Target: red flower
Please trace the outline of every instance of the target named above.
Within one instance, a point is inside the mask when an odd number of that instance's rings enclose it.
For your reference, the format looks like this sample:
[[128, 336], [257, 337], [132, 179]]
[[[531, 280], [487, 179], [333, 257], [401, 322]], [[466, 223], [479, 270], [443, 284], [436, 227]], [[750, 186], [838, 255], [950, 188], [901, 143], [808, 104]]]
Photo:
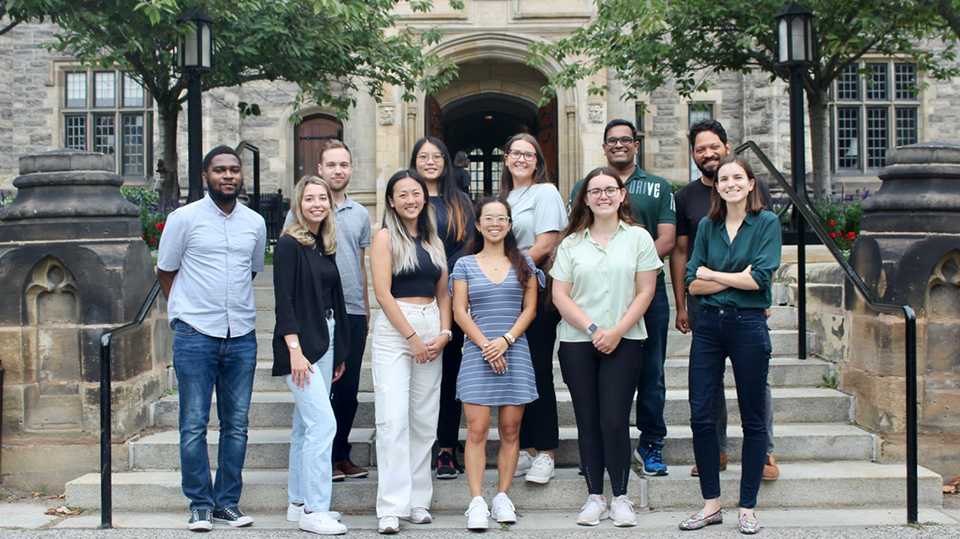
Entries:
[[851, 239], [855, 239], [856, 237], [856, 236], [855, 232], [851, 231], [846, 234], [846, 238]]
[[832, 239], [837, 237], [837, 234], [834, 232], [830, 232], [829, 235]]
[[164, 222], [160, 222], [156, 224], [156, 230], [161, 231], [164, 229], [165, 224]]
[[146, 239], [146, 234], [144, 233], [145, 234], [141, 234], [142, 239]]
[[832, 220], [827, 223], [828, 225], [828, 226], [832, 227], [836, 225], [835, 221], [832, 221]]

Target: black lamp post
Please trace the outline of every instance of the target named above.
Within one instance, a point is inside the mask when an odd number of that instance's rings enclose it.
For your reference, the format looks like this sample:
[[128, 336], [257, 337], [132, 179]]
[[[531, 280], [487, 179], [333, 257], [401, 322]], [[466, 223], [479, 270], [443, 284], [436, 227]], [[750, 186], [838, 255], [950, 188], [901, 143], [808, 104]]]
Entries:
[[[803, 100], [804, 96], [803, 80], [804, 73], [813, 63], [813, 38], [812, 23], [813, 13], [794, 1], [774, 16], [777, 25], [778, 39], [778, 66], [788, 70], [790, 74], [790, 115], [792, 187], [806, 201], [805, 167], [804, 106]], [[795, 207], [793, 213], [797, 236], [798, 278], [798, 356], [802, 360], [807, 357], [806, 333], [805, 262], [805, 221], [800, 211]]]
[[178, 43], [178, 67], [188, 78], [188, 193], [188, 203], [202, 198], [201, 166], [202, 160], [202, 89], [200, 79], [201, 75], [212, 70], [212, 32], [213, 20], [199, 9], [195, 8], [178, 18], [177, 23], [186, 26], [186, 31], [181, 36]]

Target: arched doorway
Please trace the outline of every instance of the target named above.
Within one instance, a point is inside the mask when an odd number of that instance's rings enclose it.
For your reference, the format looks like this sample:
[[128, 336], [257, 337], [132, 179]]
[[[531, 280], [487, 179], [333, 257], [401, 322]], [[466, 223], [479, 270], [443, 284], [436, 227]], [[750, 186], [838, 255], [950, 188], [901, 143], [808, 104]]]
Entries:
[[425, 100], [425, 132], [444, 141], [453, 155], [458, 151], [466, 151], [471, 161], [471, 195], [476, 200], [497, 191], [503, 162], [503, 146], [509, 138], [518, 133], [528, 133], [536, 137], [543, 151], [550, 180], [556, 184], [558, 179], [557, 108], [555, 100], [543, 107], [539, 106], [539, 88], [548, 82], [546, 77], [537, 70], [519, 63], [502, 60], [476, 60], [459, 64], [459, 79], [435, 96], [427, 96]]
[[331, 116], [323, 115], [314, 115], [306, 118], [295, 126], [295, 163], [293, 183], [295, 184], [303, 175], [316, 175], [318, 170], [319, 156], [319, 150], [325, 140], [334, 139], [343, 140], [343, 128], [341, 123]]

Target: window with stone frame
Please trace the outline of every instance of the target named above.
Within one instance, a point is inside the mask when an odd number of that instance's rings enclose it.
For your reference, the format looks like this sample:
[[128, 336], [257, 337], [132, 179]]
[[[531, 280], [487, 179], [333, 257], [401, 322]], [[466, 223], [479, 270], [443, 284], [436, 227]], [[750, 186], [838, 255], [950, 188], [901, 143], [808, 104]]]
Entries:
[[[688, 104], [688, 128], [697, 122], [703, 120], [710, 120], [714, 118], [714, 107], [713, 103], [699, 102], [692, 102]], [[689, 173], [688, 181], [692, 182], [700, 179], [701, 173], [693, 158], [692, 148], [688, 148], [688, 159], [689, 163], [688, 167]]]
[[857, 62], [848, 66], [835, 82], [832, 121], [832, 144], [834, 170], [839, 173], [861, 174], [881, 168], [885, 165], [888, 149], [913, 144], [919, 141], [919, 101], [917, 91], [917, 64], [881, 59]]
[[65, 149], [72, 149], [99, 152], [113, 157], [117, 173], [124, 176], [139, 177], [148, 177], [152, 175], [153, 115], [153, 100], [141, 85], [126, 73], [118, 70], [67, 68], [60, 72], [59, 80], [62, 91], [61, 111], [62, 121], [62, 144]]

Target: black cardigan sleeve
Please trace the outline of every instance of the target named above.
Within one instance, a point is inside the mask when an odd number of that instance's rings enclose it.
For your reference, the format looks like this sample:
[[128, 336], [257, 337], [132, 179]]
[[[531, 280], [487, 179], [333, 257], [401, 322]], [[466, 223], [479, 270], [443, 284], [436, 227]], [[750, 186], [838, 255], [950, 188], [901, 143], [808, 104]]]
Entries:
[[274, 286], [276, 321], [274, 333], [282, 338], [286, 335], [300, 333], [300, 325], [297, 319], [294, 304], [294, 294], [298, 281], [298, 272], [301, 262], [301, 253], [300, 244], [292, 236], [284, 235], [279, 238], [275, 248], [274, 261]]

